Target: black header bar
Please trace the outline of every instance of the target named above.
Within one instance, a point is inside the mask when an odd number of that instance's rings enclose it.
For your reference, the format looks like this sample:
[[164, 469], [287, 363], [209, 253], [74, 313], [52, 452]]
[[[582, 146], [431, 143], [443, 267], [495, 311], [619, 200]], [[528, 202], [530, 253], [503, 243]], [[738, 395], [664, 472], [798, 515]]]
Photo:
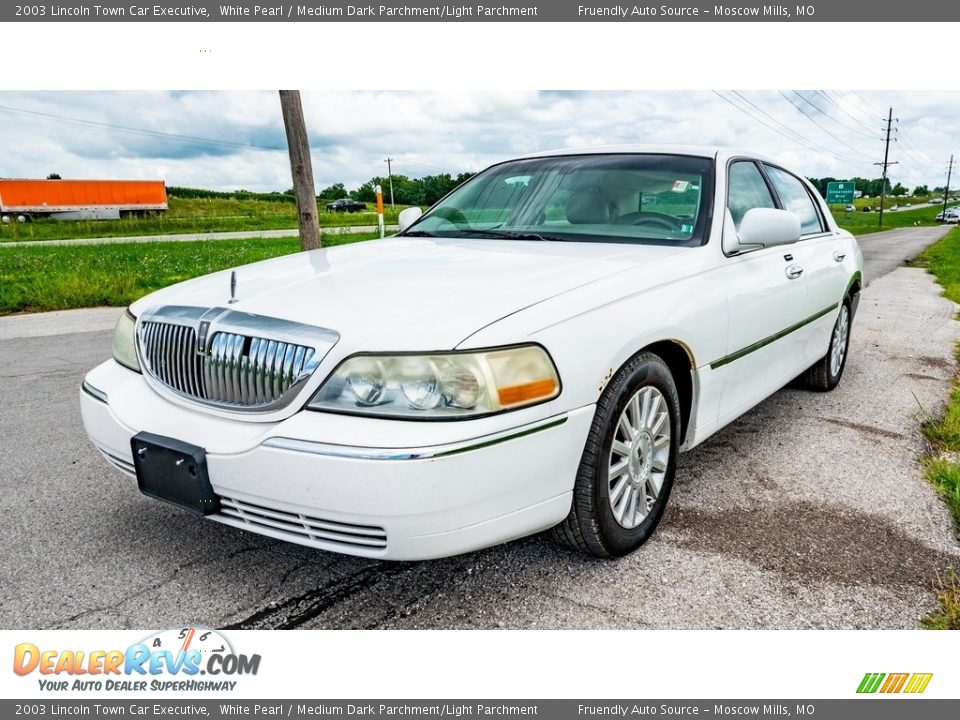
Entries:
[[[0, 22], [505, 22], [851, 22], [948, 22], [960, 20], [960, 3], [946, 3], [941, 0], [913, 0], [907, 3], [890, 0], [811, 0], [803, 3], [713, 2], [622, 3], [567, 0], [523, 0], [473, 2], [400, 2], [396, 0], [381, 0], [369, 3], [338, 0], [288, 2], [236, 0], [219, 3], [160, 0], [81, 2], [66, 0], [62, 2], [30, 2], [0, 5]], [[953, 30], [946, 28], [944, 38], [949, 38]]]

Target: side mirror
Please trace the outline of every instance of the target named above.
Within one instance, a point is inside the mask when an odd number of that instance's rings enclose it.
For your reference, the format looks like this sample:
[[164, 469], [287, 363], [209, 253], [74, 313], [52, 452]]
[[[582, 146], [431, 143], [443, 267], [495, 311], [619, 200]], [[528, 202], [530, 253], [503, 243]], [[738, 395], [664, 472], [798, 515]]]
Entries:
[[399, 231], [402, 232], [408, 228], [422, 216], [423, 212], [419, 207], [409, 207], [400, 212], [398, 219]]
[[738, 238], [739, 245], [742, 250], [753, 249], [793, 243], [799, 241], [801, 234], [801, 226], [799, 218], [796, 214], [785, 210], [768, 208], [754, 208], [747, 211], [741, 222]]

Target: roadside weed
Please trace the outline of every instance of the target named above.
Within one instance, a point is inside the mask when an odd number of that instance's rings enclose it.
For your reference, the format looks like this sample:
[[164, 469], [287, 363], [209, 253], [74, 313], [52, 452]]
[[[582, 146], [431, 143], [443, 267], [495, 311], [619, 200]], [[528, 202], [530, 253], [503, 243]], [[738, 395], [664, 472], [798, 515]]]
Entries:
[[945, 577], [939, 577], [932, 583], [940, 607], [939, 611], [923, 618], [921, 622], [924, 628], [938, 630], [960, 630], [960, 584], [956, 568], [950, 567]]

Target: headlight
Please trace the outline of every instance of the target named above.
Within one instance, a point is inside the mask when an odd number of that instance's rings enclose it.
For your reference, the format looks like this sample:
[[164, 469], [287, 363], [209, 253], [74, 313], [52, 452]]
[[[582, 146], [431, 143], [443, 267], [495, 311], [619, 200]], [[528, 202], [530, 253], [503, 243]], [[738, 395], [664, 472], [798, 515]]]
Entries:
[[347, 358], [324, 383], [308, 405], [308, 409], [419, 419], [452, 419], [490, 414], [534, 404], [557, 397], [561, 388], [556, 369], [545, 350], [539, 346], [528, 345], [481, 352], [457, 352], [427, 355], [361, 355]]
[[113, 358], [122, 365], [137, 372], [141, 372], [136, 349], [136, 318], [127, 310], [118, 321], [115, 327], [113, 337]]

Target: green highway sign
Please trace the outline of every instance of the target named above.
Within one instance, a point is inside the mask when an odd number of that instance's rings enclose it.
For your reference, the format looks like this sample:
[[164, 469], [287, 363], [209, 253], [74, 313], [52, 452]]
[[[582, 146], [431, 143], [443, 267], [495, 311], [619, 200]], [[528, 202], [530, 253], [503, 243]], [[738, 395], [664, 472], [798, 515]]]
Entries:
[[826, 200], [828, 204], [852, 204], [854, 200], [855, 190], [855, 184], [852, 182], [827, 182]]

